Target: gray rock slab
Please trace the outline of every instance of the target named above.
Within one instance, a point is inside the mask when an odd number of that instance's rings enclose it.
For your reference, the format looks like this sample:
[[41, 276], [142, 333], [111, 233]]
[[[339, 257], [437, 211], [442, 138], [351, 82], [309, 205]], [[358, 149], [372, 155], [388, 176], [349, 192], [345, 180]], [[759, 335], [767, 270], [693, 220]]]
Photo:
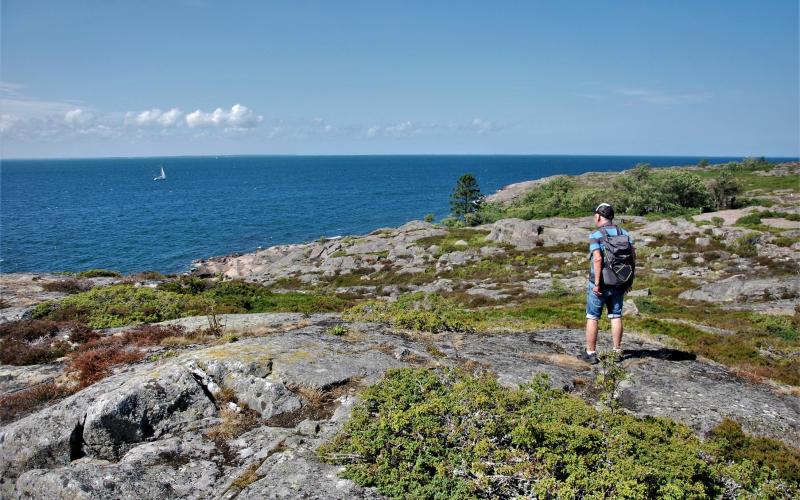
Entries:
[[[518, 386], [543, 372], [553, 385], [593, 398], [585, 389], [600, 369], [575, 359], [584, 342], [584, 331], [558, 329], [516, 334], [420, 334], [394, 331], [384, 324], [350, 323], [347, 335], [336, 336], [325, 333], [332, 322], [331, 315], [313, 315], [300, 327], [188, 352], [154, 363], [141, 363], [0, 430], [0, 493], [3, 497], [66, 498], [358, 498], [375, 496], [374, 492], [337, 477], [340, 468], [319, 461], [314, 450], [339, 429], [358, 400], [357, 393], [347, 392], [332, 400], [328, 419], [312, 419], [301, 412], [310, 403], [302, 390], [323, 393], [347, 383], [363, 387], [377, 381], [388, 369], [406, 366], [454, 366], [494, 372], [505, 386]], [[800, 446], [800, 398], [779, 386], [751, 383], [736, 376], [731, 370], [633, 334], [626, 334], [624, 367], [631, 375], [619, 392], [624, 406], [634, 414], [671, 417], [688, 425], [702, 435], [726, 417], [737, 419], [747, 431], [779, 439], [793, 446]], [[205, 435], [222, 421], [213, 395], [223, 388], [230, 389], [239, 400], [260, 411], [262, 416], [298, 415], [285, 427], [258, 426], [221, 444]], [[249, 484], [235, 481], [254, 467], [258, 469]], [[603, 332], [599, 344], [601, 351], [610, 349], [608, 334]], [[257, 318], [250, 317], [249, 328], [260, 329]], [[264, 324], [277, 324], [279, 319], [263, 317]]]

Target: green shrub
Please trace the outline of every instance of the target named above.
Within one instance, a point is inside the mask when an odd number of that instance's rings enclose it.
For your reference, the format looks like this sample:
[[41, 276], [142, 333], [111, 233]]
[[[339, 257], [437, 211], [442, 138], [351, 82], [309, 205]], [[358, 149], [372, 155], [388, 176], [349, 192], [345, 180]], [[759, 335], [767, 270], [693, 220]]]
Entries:
[[90, 269], [81, 272], [76, 275], [77, 277], [82, 278], [110, 277], [121, 277], [122, 275], [117, 271], [105, 269]]
[[210, 284], [208, 281], [196, 276], [182, 276], [177, 279], [159, 284], [157, 288], [160, 290], [183, 294], [197, 295], [209, 288]]
[[[343, 476], [395, 498], [513, 498], [517, 497], [556, 498], [697, 498], [722, 496], [730, 484], [740, 484], [738, 495], [768, 496], [775, 491], [797, 494], [797, 486], [770, 473], [769, 466], [709, 454], [719, 447], [706, 448], [689, 428], [664, 418], [638, 418], [627, 414], [598, 411], [585, 402], [549, 386], [544, 376], [516, 389], [503, 388], [491, 374], [472, 375], [465, 372], [446, 370], [440, 373], [425, 369], [401, 369], [388, 372], [384, 380], [367, 389], [341, 432], [317, 451], [323, 460], [346, 465]], [[744, 476], [752, 480], [745, 485], [734, 480]]]
[[763, 330], [766, 334], [776, 336], [788, 341], [794, 341], [800, 339], [800, 332], [798, 332], [798, 323], [800, 319], [795, 318], [794, 321], [791, 317], [760, 314], [753, 314], [752, 320], [756, 327]]
[[427, 332], [460, 331], [474, 331], [474, 322], [470, 312], [457, 307], [453, 301], [432, 293], [416, 292], [403, 295], [394, 302], [379, 300], [369, 300], [356, 305], [344, 312], [343, 318], [349, 321], [366, 321], [387, 323], [395, 327]]
[[742, 430], [740, 425], [736, 422], [726, 418], [709, 433], [709, 446], [721, 460], [739, 462], [747, 460], [760, 467], [765, 466], [776, 469], [780, 476], [786, 480], [800, 485], [800, 451], [790, 448], [782, 443], [772, 439], [748, 436]]
[[462, 228], [465, 226], [464, 221], [456, 217], [449, 216], [443, 219], [441, 223], [444, 227], [453, 228]]
[[665, 308], [661, 305], [656, 302], [650, 297], [642, 297], [634, 299], [634, 301], [640, 313], [648, 315], [658, 314], [664, 312]]
[[761, 212], [753, 212], [751, 213], [739, 218], [735, 223], [736, 226], [741, 226], [745, 227], [752, 226], [757, 226], [761, 224], [762, 214]]
[[734, 176], [733, 172], [729, 169], [722, 169], [717, 176], [709, 182], [709, 191], [715, 209], [720, 210], [734, 208], [738, 205], [737, 198], [741, 190], [741, 186], [738, 180]]
[[753, 212], [737, 219], [735, 225], [744, 227], [759, 228], [762, 224], [762, 219], [767, 218], [783, 218], [794, 221], [800, 221], [800, 214], [791, 213], [769, 210], [764, 211]]
[[165, 283], [157, 289], [121, 284], [98, 288], [71, 296], [56, 302], [45, 302], [33, 309], [34, 318], [45, 318], [57, 321], [77, 321], [85, 323], [94, 328], [106, 328], [138, 323], [157, 322], [186, 316], [205, 315], [212, 311], [216, 314], [253, 312], [254, 313], [283, 311], [308, 313], [341, 311], [353, 303], [334, 296], [295, 292], [275, 293], [262, 285], [240, 281], [227, 281], [210, 284], [196, 278], [186, 278], [175, 282]]
[[755, 233], [751, 233], [738, 237], [735, 241], [733, 245], [731, 245], [730, 250], [734, 253], [742, 257], [754, 257], [758, 255], [757, 246], [756, 246], [761, 236]]
[[346, 335], [349, 331], [349, 328], [345, 325], [335, 325], [327, 329], [326, 332], [331, 335], [338, 336]]
[[784, 236], [780, 236], [775, 238], [772, 243], [780, 247], [791, 247], [795, 242], [800, 241], [800, 239], [796, 238], [788, 237]]
[[123, 326], [127, 324], [157, 322], [184, 316], [204, 314], [207, 304], [199, 298], [145, 287], [138, 288], [128, 284], [120, 284], [106, 287], [95, 288], [88, 291], [67, 297], [58, 302], [46, 302], [38, 305], [33, 311], [33, 318], [46, 318], [54, 320], [71, 320], [85, 323], [94, 328], [103, 328]]
[[614, 184], [616, 190], [620, 196], [617, 209], [622, 212], [634, 215], [659, 214], [679, 214], [693, 211], [706, 210], [712, 208], [713, 204], [711, 194], [700, 176], [690, 172], [670, 170], [654, 170], [645, 164], [640, 164], [628, 174], [618, 177]]
[[339, 298], [335, 296], [296, 292], [276, 293], [259, 284], [236, 280], [216, 283], [201, 295], [205, 298], [220, 307], [216, 312], [247, 312], [258, 313], [282, 311], [307, 313], [340, 311], [352, 305], [349, 301]]

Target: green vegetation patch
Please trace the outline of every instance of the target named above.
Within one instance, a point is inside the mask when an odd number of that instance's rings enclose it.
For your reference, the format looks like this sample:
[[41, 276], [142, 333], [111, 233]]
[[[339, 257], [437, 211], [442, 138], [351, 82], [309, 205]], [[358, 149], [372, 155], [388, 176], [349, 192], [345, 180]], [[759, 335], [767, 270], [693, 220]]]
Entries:
[[126, 284], [97, 288], [65, 298], [57, 302], [47, 302], [37, 305], [33, 311], [33, 317], [59, 321], [70, 320], [82, 322], [93, 328], [103, 328], [123, 326], [127, 324], [157, 322], [184, 316], [204, 314], [208, 305], [199, 298], [143, 287], [139, 288]]
[[750, 233], [738, 237], [729, 248], [730, 251], [742, 257], [756, 257], [758, 254], [758, 250], [757, 245], [760, 241], [761, 235], [757, 233]]
[[[757, 376], [778, 380], [791, 385], [800, 385], [800, 341], [798, 341], [798, 317], [789, 318], [742, 312], [726, 312], [732, 316], [717, 323], [713, 314], [692, 316], [692, 311], [698, 311], [698, 308], [685, 308], [683, 315], [671, 312], [674, 306], [666, 306], [658, 313], [659, 317], [670, 316], [695, 320], [711, 326], [732, 328], [731, 323], [738, 322], [734, 333], [728, 335], [706, 332], [688, 325], [674, 323], [651, 317], [632, 317], [627, 320], [626, 327], [656, 335], [663, 335], [679, 340], [689, 351]], [[650, 301], [659, 308], [660, 302]]]
[[[432, 236], [419, 239], [415, 241], [415, 245], [425, 247], [433, 245], [439, 246], [439, 250], [433, 256], [437, 258], [446, 253], [461, 250], [480, 248], [488, 246], [496, 246], [496, 242], [485, 240], [490, 231], [475, 229], [453, 228], [448, 230], [448, 234], [439, 236]], [[456, 242], [462, 240], [468, 244], [456, 245]]]
[[195, 277], [186, 277], [179, 280], [162, 284], [159, 288], [138, 287], [128, 284], [121, 284], [97, 288], [71, 296], [56, 302], [46, 302], [39, 305], [33, 310], [33, 317], [61, 321], [77, 321], [95, 328], [105, 328], [122, 326], [130, 324], [158, 322], [181, 317], [213, 313], [301, 312], [305, 313], [339, 311], [351, 306], [351, 302], [334, 296], [295, 292], [276, 293], [261, 285], [240, 281], [209, 282]]
[[583, 401], [551, 387], [543, 376], [517, 389], [503, 388], [491, 374], [474, 375], [460, 371], [437, 372], [426, 369], [401, 369], [388, 372], [384, 380], [364, 391], [363, 400], [341, 432], [317, 451], [323, 460], [346, 465], [343, 476], [394, 498], [513, 498], [521, 496], [543, 498], [701, 498], [735, 494], [742, 499], [797, 495], [798, 486], [782, 465], [773, 468], [768, 456], [749, 455], [740, 459], [721, 445], [727, 437], [706, 447], [689, 428], [664, 418], [639, 418], [623, 413], [599, 411]]
[[782, 218], [793, 221], [800, 221], [800, 214], [790, 213], [778, 211], [767, 210], [765, 211], [759, 211], [748, 214], [738, 219], [735, 224], [736, 226], [745, 227], [753, 229], [766, 230], [771, 229], [764, 224], [763, 225], [762, 219], [767, 218]]
[[800, 182], [800, 176], [795, 174], [779, 175], [761, 175], [776, 166], [762, 158], [747, 158], [741, 161], [694, 170], [684, 168], [654, 169], [646, 164], [641, 164], [626, 172], [575, 178], [564, 176], [553, 179], [536, 186], [521, 198], [509, 204], [484, 203], [473, 218], [475, 223], [489, 223], [503, 218], [516, 217], [524, 219], [534, 219], [559, 216], [572, 217], [589, 215], [599, 202], [611, 202], [618, 214], [641, 215], [657, 218], [680, 215], [691, 215], [706, 211], [727, 209], [759, 204], [772, 205], [771, 200], [764, 198], [744, 198], [742, 193], [765, 194], [782, 189], [796, 190]]
[[452, 301], [437, 294], [418, 292], [403, 295], [393, 302], [381, 300], [370, 300], [359, 303], [343, 313], [343, 318], [348, 321], [363, 321], [387, 323], [395, 327], [433, 333], [448, 331], [475, 331], [475, 316], [469, 311], [460, 308]]
[[77, 277], [82, 278], [110, 277], [120, 277], [123, 275], [117, 271], [105, 269], [89, 269], [76, 274]]

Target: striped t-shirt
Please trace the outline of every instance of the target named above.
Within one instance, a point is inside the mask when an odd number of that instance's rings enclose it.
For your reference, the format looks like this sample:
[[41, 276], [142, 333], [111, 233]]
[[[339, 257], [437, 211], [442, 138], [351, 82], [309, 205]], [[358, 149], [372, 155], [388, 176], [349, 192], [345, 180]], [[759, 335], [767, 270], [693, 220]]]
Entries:
[[[592, 252], [599, 249], [603, 254], [602, 244], [603, 234], [599, 229], [589, 234], [589, 258], [590, 264], [589, 281], [594, 284], [594, 268], [592, 264]], [[609, 236], [616, 236], [619, 234], [627, 236], [632, 246], [633, 244], [633, 240], [628, 233], [624, 229], [614, 225], [609, 224], [601, 227], [605, 228]]]

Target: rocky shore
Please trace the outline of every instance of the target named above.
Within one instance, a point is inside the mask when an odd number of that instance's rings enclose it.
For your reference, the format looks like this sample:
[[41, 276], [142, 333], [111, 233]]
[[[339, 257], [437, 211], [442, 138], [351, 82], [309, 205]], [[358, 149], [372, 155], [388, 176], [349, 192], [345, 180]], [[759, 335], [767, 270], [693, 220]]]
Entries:
[[[430, 333], [341, 313], [295, 313], [221, 314], [215, 319], [229, 334], [228, 341], [151, 345], [137, 362], [116, 366], [112, 375], [0, 427], [0, 497], [10, 498], [372, 498], [382, 495], [337, 476], [343, 468], [320, 461], [314, 451], [341, 429], [363, 389], [381, 379], [388, 369], [404, 367], [455, 367], [493, 372], [505, 386], [518, 386], [539, 373], [547, 374], [550, 382], [597, 406], [600, 396], [592, 383], [600, 369], [575, 360], [584, 338], [574, 319], [561, 319], [535, 308], [542, 297], [579, 297], [586, 281], [586, 237], [593, 225], [590, 217], [533, 220], [507, 219], [475, 227], [452, 229], [420, 221], [356, 236], [272, 247], [246, 254], [209, 258], [192, 263], [191, 277], [220, 281], [239, 280], [260, 285], [275, 293], [327, 294], [360, 303], [396, 300], [411, 293], [436, 294], [482, 316], [479, 330]], [[754, 314], [752, 322], [796, 318], [800, 304], [800, 223], [783, 217], [764, 217], [755, 228], [736, 224], [744, 216], [771, 208], [751, 207], [682, 218], [621, 217], [616, 221], [632, 233], [640, 258], [640, 282], [624, 303], [628, 322], [623, 367], [628, 374], [615, 393], [624, 410], [634, 415], [668, 417], [686, 425], [703, 437], [726, 417], [737, 421], [746, 432], [800, 448], [800, 393], [796, 385], [713, 360], [711, 354], [695, 352], [689, 333], [721, 339], [737, 337], [736, 314]], [[72, 295], [43, 285], [65, 281], [65, 276], [54, 274], [0, 275], [0, 323], [28, 318], [37, 305]], [[62, 371], [68, 359], [27, 366], [0, 365], [0, 395], [5, 396], [67, 377]], [[98, 289], [125, 282], [139, 288], [155, 288], [172, 279], [107, 277], [78, 280], [84, 289]], [[208, 315], [173, 319], [162, 323], [190, 331], [208, 328]], [[495, 201], [511, 203], [540, 181], [507, 187], [493, 196]], [[775, 193], [782, 214], [800, 214], [796, 191]], [[790, 364], [800, 351], [763, 347], [757, 355]], [[574, 327], [530, 327], [535, 309], [547, 326], [562, 321]], [[109, 338], [127, 331], [124, 327], [100, 331]], [[604, 335], [600, 347], [609, 348]]]

